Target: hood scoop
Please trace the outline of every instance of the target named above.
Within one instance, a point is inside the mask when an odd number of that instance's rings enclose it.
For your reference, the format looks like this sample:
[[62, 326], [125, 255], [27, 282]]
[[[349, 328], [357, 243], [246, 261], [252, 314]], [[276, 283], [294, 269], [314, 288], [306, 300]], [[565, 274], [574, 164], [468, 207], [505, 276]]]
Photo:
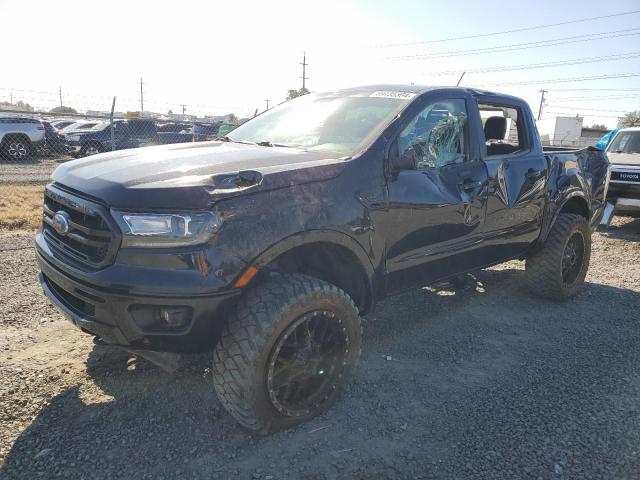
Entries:
[[230, 193], [239, 192], [262, 185], [263, 180], [263, 176], [260, 172], [253, 170], [245, 170], [230, 174], [221, 174], [212, 176], [212, 183], [205, 186], [205, 190], [209, 193]]

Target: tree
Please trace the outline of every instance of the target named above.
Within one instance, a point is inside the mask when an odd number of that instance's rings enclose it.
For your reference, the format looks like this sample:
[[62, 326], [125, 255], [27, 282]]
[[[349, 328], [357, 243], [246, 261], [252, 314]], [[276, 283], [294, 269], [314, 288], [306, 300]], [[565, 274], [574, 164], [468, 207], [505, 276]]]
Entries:
[[618, 118], [618, 127], [622, 128], [629, 127], [640, 126], [640, 110], [632, 111], [627, 113], [622, 117]]
[[238, 123], [239, 121], [238, 117], [233, 113], [230, 113], [228, 116], [228, 122], [234, 124]]
[[288, 90], [288, 93], [286, 99], [287, 101], [307, 94], [310, 93], [308, 89], [304, 88], [302, 88], [298, 90], [292, 89], [293, 90]]
[[50, 109], [49, 113], [56, 114], [76, 114], [77, 112], [74, 108], [66, 106], [58, 106], [51, 109]]
[[25, 102], [21, 101], [17, 101], [17, 102], [13, 104], [8, 102], [0, 102], [0, 109], [12, 110], [19, 111], [24, 111], [33, 112], [34, 108], [29, 104]]
[[173, 113], [171, 109], [169, 109], [167, 114], [170, 115], [174, 114]]
[[605, 126], [607, 125], [601, 124], [593, 124], [591, 127], [587, 127], [589, 128], [597, 130], [608, 130], [610, 129]]

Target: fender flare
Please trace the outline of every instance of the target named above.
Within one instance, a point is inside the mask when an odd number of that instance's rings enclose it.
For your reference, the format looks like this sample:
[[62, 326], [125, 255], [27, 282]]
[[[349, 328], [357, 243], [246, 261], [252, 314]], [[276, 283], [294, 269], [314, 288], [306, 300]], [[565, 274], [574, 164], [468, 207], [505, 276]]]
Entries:
[[310, 244], [322, 242], [335, 244], [345, 248], [354, 255], [363, 270], [365, 274], [366, 287], [369, 293], [369, 297], [366, 310], [371, 311], [375, 302], [374, 280], [376, 273], [375, 268], [370, 258], [364, 248], [352, 237], [342, 232], [329, 229], [322, 229], [320, 230], [309, 230], [295, 233], [282, 239], [269, 247], [251, 261], [250, 264], [254, 266], [259, 270], [263, 268], [279, 256], [297, 247]]
[[544, 228], [537, 243], [536, 247], [539, 247], [543, 244], [558, 218], [564, 206], [573, 198], [581, 198], [585, 203], [587, 207], [587, 212], [588, 214], [587, 221], [590, 221], [591, 215], [591, 210], [588, 202], [584, 194], [584, 192], [576, 188], [561, 196], [558, 202], [554, 202], [556, 206], [549, 222], [545, 222]]

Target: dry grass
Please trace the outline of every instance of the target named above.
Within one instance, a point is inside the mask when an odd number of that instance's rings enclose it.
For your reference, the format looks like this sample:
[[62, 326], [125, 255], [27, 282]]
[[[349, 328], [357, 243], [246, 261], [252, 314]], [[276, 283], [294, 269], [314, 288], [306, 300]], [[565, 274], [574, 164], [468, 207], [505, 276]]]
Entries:
[[22, 186], [0, 185], [0, 231], [10, 231], [35, 229], [41, 224], [44, 186]]

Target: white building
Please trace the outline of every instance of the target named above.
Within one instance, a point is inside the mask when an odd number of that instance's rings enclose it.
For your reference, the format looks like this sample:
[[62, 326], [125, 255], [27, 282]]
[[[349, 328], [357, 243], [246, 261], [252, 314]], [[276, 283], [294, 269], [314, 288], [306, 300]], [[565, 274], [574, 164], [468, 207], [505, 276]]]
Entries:
[[557, 116], [557, 117], [545, 119], [537, 121], [537, 126], [543, 145], [564, 146], [582, 146], [581, 135], [584, 118], [579, 116]]

